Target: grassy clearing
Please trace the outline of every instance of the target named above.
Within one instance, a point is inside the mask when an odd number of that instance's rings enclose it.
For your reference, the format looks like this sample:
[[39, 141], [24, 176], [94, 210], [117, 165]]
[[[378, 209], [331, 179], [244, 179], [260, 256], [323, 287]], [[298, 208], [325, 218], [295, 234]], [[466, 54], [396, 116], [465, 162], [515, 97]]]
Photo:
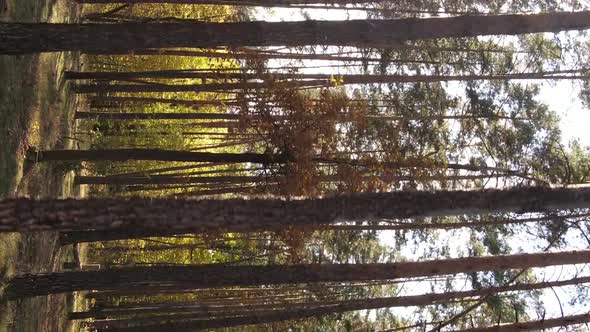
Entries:
[[[77, 56], [67, 53], [50, 53], [52, 54], [13, 56], [0, 56], [0, 76], [3, 80], [0, 90], [0, 140], [3, 144], [0, 145], [0, 196], [11, 196], [16, 195], [23, 171], [23, 160], [24, 152], [29, 145], [37, 144], [44, 148], [68, 143], [57, 141], [67, 130], [69, 122], [68, 116], [74, 102], [65, 88], [61, 76], [63, 69], [77, 66]], [[78, 15], [78, 9], [74, 3], [68, 0], [0, 0], [0, 17], [6, 21], [45, 21], [66, 22], [75, 20]], [[36, 196], [36, 190], [29, 193]]]
[[0, 145], [0, 153], [2, 157], [0, 161], [0, 192], [4, 194], [14, 194], [15, 189], [19, 179], [22, 175], [22, 162], [23, 148], [26, 143], [26, 138], [29, 113], [27, 111], [29, 102], [27, 97], [33, 94], [32, 86], [29, 82], [36, 70], [37, 62], [34, 56], [11, 57], [0, 56], [0, 77], [3, 77], [4, 83], [0, 87], [0, 139], [4, 143]]
[[[16, 56], [0, 56], [0, 76], [3, 80], [0, 86], [0, 169], [0, 197], [28, 196], [35, 197], [69, 197], [78, 195], [72, 188], [73, 173], [61, 167], [38, 165], [23, 171], [24, 152], [32, 145], [42, 148], [75, 148], [73, 141], [64, 138], [71, 135], [74, 110], [82, 104], [70, 92], [62, 76], [63, 70], [79, 68], [79, 55], [70, 53], [49, 53], [51, 54]], [[60, 248], [57, 242], [57, 234], [51, 233], [23, 234], [5, 233], [0, 235], [0, 279], [4, 280], [17, 273], [32, 273], [59, 270], [65, 261], [72, 261], [74, 254], [73, 248]], [[76, 326], [69, 326], [65, 315], [75, 305], [81, 307], [84, 303], [77, 303], [73, 295], [57, 295], [16, 301], [0, 303], [0, 332], [17, 331], [65, 331]], [[0, 18], [4, 21], [39, 22], [71, 22], [77, 20], [80, 10], [72, 0], [0, 0]]]

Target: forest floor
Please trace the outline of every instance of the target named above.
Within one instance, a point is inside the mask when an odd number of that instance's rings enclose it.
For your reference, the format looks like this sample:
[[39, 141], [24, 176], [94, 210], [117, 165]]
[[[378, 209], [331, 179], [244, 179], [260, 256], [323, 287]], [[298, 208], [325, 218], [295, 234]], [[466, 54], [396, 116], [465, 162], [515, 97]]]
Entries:
[[[76, 142], [70, 139], [74, 130], [73, 112], [83, 104], [70, 91], [62, 76], [64, 70], [77, 70], [80, 66], [80, 55], [72, 53], [48, 53], [39, 55], [9, 56], [0, 56], [0, 144], [0, 198], [27, 196], [36, 198], [51, 197], [77, 197], [83, 194], [73, 186], [73, 172], [63, 165], [46, 165], [40, 164], [25, 166], [25, 153], [31, 145], [45, 150], [51, 148], [76, 149]], [[13, 274], [45, 272], [59, 270], [63, 263], [83, 259], [83, 248], [60, 247], [56, 233], [40, 232], [32, 234], [0, 233], [0, 280], [5, 280]], [[73, 308], [82, 306], [82, 302], [74, 295], [55, 295], [0, 303], [0, 332], [18, 331], [27, 332], [37, 331], [58, 332], [78, 329], [67, 320], [67, 312]], [[80, 8], [72, 0], [0, 0], [0, 20], [24, 22], [76, 22], [80, 15]]]

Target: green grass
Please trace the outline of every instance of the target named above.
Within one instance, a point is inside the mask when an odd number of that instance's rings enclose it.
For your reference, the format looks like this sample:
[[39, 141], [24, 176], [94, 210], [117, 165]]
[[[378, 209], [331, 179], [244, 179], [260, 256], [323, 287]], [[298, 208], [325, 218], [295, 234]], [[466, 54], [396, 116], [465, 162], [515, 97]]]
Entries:
[[[74, 148], [73, 142], [62, 138], [71, 135], [74, 110], [82, 104], [71, 93], [60, 75], [65, 69], [77, 69], [79, 65], [78, 55], [69, 53], [51, 53], [38, 55], [12, 56], [0, 56], [0, 76], [2, 80], [0, 87], [0, 170], [0, 198], [17, 196], [44, 197], [61, 197], [74, 196], [71, 172], [66, 172], [59, 168], [45, 165], [36, 165], [23, 171], [24, 153], [31, 144], [43, 149], [52, 148]], [[63, 262], [73, 260], [73, 247], [61, 248], [57, 242], [57, 234], [48, 232], [32, 234], [0, 233], [0, 280], [4, 281], [18, 273], [33, 273], [59, 270]], [[83, 307], [84, 303], [72, 295], [55, 295], [8, 302], [0, 302], [0, 332], [65, 331], [79, 329], [66, 320], [67, 314], [74, 306]], [[77, 19], [80, 10], [72, 0], [0, 0], [0, 18], [5, 21], [35, 22], [70, 22]]]
[[22, 148], [21, 144], [25, 143], [28, 119], [27, 104], [26, 96], [33, 94], [32, 85], [27, 85], [25, 77], [30, 78], [30, 73], [35, 65], [34, 56], [14, 57], [1, 56], [0, 59], [0, 77], [3, 77], [4, 84], [0, 85], [0, 135], [0, 141], [4, 142], [0, 146], [0, 153], [3, 157], [0, 161], [0, 193], [12, 193], [16, 188], [16, 183], [22, 171]]

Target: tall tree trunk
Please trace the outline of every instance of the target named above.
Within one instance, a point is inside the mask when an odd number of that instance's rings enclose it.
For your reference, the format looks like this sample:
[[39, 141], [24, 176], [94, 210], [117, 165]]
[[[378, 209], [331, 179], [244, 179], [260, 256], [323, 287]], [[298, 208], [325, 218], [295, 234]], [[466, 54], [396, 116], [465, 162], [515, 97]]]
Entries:
[[[177, 79], [186, 79], [190, 78], [197, 79], [238, 80], [298, 80], [324, 80], [328, 83], [335, 78], [342, 84], [398, 83], [403, 82], [429, 82], [452, 81], [499, 80], [519, 80], [550, 79], [555, 76], [560, 79], [572, 78], [588, 78], [581, 70], [564, 70], [540, 72], [530, 72], [507, 74], [483, 75], [403, 75], [381, 74], [343, 74], [339, 75], [311, 73], [307, 74], [295, 73], [262, 73], [218, 72], [212, 71], [208, 72], [185, 70], [161, 70], [157, 71], [115, 72], [66, 72], [67, 77], [71, 79], [118, 80], [154, 78]], [[567, 75], [583, 75], [581, 76], [565, 76]]]
[[159, 103], [168, 104], [173, 106], [180, 105], [192, 107], [196, 107], [208, 105], [218, 106], [239, 105], [241, 104], [235, 99], [207, 100], [191, 100], [175, 99], [161, 98], [139, 97], [109, 96], [90, 96], [89, 99], [91, 108], [120, 108], [124, 105], [143, 104]]
[[151, 230], [139, 228], [113, 228], [111, 229], [77, 231], [61, 232], [59, 236], [59, 241], [60, 245], [70, 245], [74, 244], [104, 241], [111, 241], [133, 239], [152, 237], [162, 237], [183, 234], [187, 232], [172, 230]]
[[240, 114], [224, 113], [186, 113], [170, 112], [162, 113], [164, 112], [148, 113], [136, 113], [100, 112], [92, 112], [78, 111], [74, 114], [76, 119], [86, 119], [109, 120], [161, 120], [168, 119], [203, 119], [226, 120], [240, 120]]
[[72, 89], [77, 93], [81, 94], [92, 93], [125, 92], [129, 93], [138, 92], [219, 92], [239, 90], [251, 90], [273, 88], [296, 88], [319, 87], [330, 86], [334, 83], [322, 79], [318, 80], [298, 81], [262, 82], [219, 83], [193, 84], [179, 84], [175, 85], [161, 84], [108, 84], [104, 83], [92, 84], [76, 84], [72, 85]]
[[251, 285], [284, 284], [323, 282], [340, 282], [377, 280], [422, 277], [437, 275], [551, 266], [556, 265], [590, 263], [590, 250], [574, 251], [463, 258], [417, 262], [405, 262], [386, 264], [348, 264], [240, 266], [206, 265], [134, 267], [108, 269], [100, 271], [75, 271], [28, 275], [23, 275], [12, 278], [5, 290], [5, 296], [10, 299], [83, 290], [102, 290], [120, 286], [136, 286], [180, 283], [199, 288]]
[[[127, 296], [142, 296], [147, 293], [154, 294], [180, 294], [184, 293], [199, 294], [199, 300], [206, 297], [211, 298], [211, 294], [216, 291], [221, 292], [234, 291], [235, 289], [229, 289], [225, 288], [217, 289], [196, 289], [188, 285], [159, 286], [151, 285], [140, 287], [136, 286], [132, 288], [121, 288], [114, 290], [90, 292], [84, 295], [85, 299], [100, 301], [109, 298]], [[378, 281], [376, 282], [359, 282], [334, 285], [323, 284], [315, 285], [306, 284], [302, 286], [285, 286], [270, 288], [271, 287], [257, 288], [246, 288], [247, 292], [251, 292], [258, 291], [263, 293], [258, 293], [258, 301], [264, 302], [263, 298], [270, 292], [300, 288], [309, 291], [313, 285], [315, 289], [320, 288], [323, 290], [336, 288], [363, 287], [385, 285], [390, 285], [400, 281]]]
[[[266, 60], [276, 59], [299, 60], [307, 60], [345, 62], [379, 62], [384, 61], [392, 63], [407, 63], [430, 64], [434, 65], [443, 63], [436, 61], [408, 60], [399, 60], [391, 59], [383, 60], [379, 58], [356, 56], [345, 56], [318, 54], [288, 53], [242, 52], [227, 52], [205, 51], [175, 50], [139, 50], [132, 53], [135, 55], [148, 55], [171, 56], [196, 57], [231, 59], [243, 59]], [[65, 79], [92, 79], [92, 76], [88, 76], [84, 73], [72, 72], [66, 72]]]
[[[287, 155], [279, 154], [237, 153], [222, 153], [200, 152], [154, 149], [143, 149], [136, 148], [132, 149], [75, 150], [50, 150], [38, 151], [35, 157], [36, 162], [51, 161], [116, 161], [141, 160], [195, 162], [230, 163], [253, 163], [266, 165], [284, 163], [294, 160]], [[435, 162], [430, 160], [405, 160], [397, 162], [366, 162], [354, 159], [337, 158], [315, 157], [312, 161], [325, 164], [340, 164], [369, 167], [377, 166], [389, 169], [410, 168], [452, 169], [457, 170], [498, 172], [508, 175], [523, 176], [516, 171], [497, 167]]]
[[503, 332], [526, 331], [535, 331], [580, 324], [586, 324], [590, 323], [590, 313], [582, 314], [570, 316], [564, 316], [559, 318], [547, 319], [518, 323], [498, 325], [487, 327], [476, 328], [460, 330], [455, 332]]
[[265, 164], [282, 163], [286, 161], [284, 157], [277, 155], [250, 153], [221, 153], [178, 151], [157, 149], [106, 149], [104, 150], [55, 150], [39, 151], [36, 161], [116, 161], [139, 160], [174, 161], [191, 162], [236, 163], [250, 163]]
[[[256, 116], [227, 113], [191, 113], [169, 112], [140, 113], [134, 112], [95, 112], [79, 111], [74, 114], [76, 119], [118, 120], [154, 120], [177, 119], [181, 120], [188, 119], [203, 119], [226, 120], [253, 119], [262, 119]], [[524, 118], [497, 115], [481, 116], [459, 115], [403, 116], [375, 115], [367, 115], [363, 117], [368, 120], [379, 121], [407, 121], [418, 120], [425, 121], [448, 120], [470, 120], [493, 119], [522, 120]], [[338, 122], [351, 122], [358, 121], [358, 118], [354, 118], [343, 112], [337, 119]], [[274, 116], [267, 118], [274, 120], [285, 120], [285, 116]]]
[[74, 0], [79, 3], [106, 4], [116, 3], [125, 4], [159, 3], [178, 4], [191, 4], [214, 5], [229, 5], [233, 6], [248, 5], [268, 6], [281, 5], [308, 5], [321, 4], [319, 5], [336, 4], [342, 5], [351, 4], [364, 4], [377, 2], [379, 0], [331, 0], [327, 1], [317, 0]]
[[545, 221], [562, 221], [575, 218], [588, 217], [590, 214], [572, 214], [574, 215], [560, 216], [554, 216], [550, 215], [536, 218], [510, 219], [503, 219], [475, 221], [457, 222], [433, 223], [399, 223], [388, 225], [383, 224], [377, 225], [326, 225], [322, 229], [338, 231], [367, 231], [390, 230], [415, 230], [438, 229], [443, 229], [447, 230], [452, 229], [457, 229], [471, 227], [477, 227], [496, 226], [516, 224], [533, 223]]
[[[239, 47], [241, 48], [216, 51], [185, 50], [173, 49], [146, 49], [134, 51], [134, 55], [178, 56], [189, 57], [224, 58], [247, 59], [256, 59], [259, 55], [261, 59], [297, 59], [314, 60], [349, 61], [344, 59], [351, 58], [350, 62], [362, 59], [375, 60], [384, 61], [380, 58], [366, 58], [359, 52], [343, 52], [316, 54], [308, 53], [284, 52], [262, 49]], [[464, 47], [442, 47], [435, 44], [425, 45], [398, 44], [391, 47], [397, 49], [422, 51], [437, 52], [441, 53], [445, 52], [458, 53], [490, 53], [513, 54], [530, 54], [534, 53], [533, 51], [519, 50], [513, 50], [508, 48]], [[126, 54], [126, 52], [114, 52], [108, 54]], [[99, 52], [94, 53], [90, 52], [89, 55], [103, 54]], [[343, 54], [349, 54], [349, 56], [343, 56]], [[351, 57], [350, 54], [357, 54]]]
[[189, 149], [189, 151], [200, 151], [212, 149], [217, 149], [222, 148], [233, 147], [245, 145], [251, 145], [251, 144], [264, 141], [264, 138], [258, 138], [254, 139], [244, 139], [226, 142], [217, 144], [200, 146], [194, 147]]
[[273, 185], [264, 185], [260, 186], [243, 186], [223, 188], [217, 188], [196, 190], [188, 192], [175, 194], [174, 193], [174, 197], [195, 197], [197, 198], [205, 196], [212, 196], [226, 194], [246, 194], [263, 193], [267, 191], [268, 189], [273, 188]]
[[[198, 84], [177, 84], [173, 85], [163, 84], [108, 84], [104, 83], [92, 84], [79, 84], [73, 85], [74, 91], [78, 93], [135, 92], [203, 92], [228, 91], [254, 89], [293, 88], [333, 86], [334, 75], [316, 74], [302, 74], [301, 77], [307, 77], [311, 79], [297, 79], [296, 74], [286, 74], [279, 77], [294, 76], [294, 80], [271, 81], [256, 82], [252, 81]], [[584, 80], [590, 78], [588, 75], [548, 75], [544, 73], [525, 73], [523, 74], [489, 75], [354, 75], [356, 74], [338, 76], [337, 79], [343, 79], [339, 83], [340, 85], [363, 84], [402, 83], [431, 82], [474, 81], [485, 80]], [[202, 73], [183, 73], [171, 76], [185, 77], [192, 76], [207, 76]], [[252, 79], [256, 77], [253, 73]]]
[[312, 227], [345, 221], [362, 221], [457, 215], [474, 215], [493, 212], [541, 212], [554, 210], [584, 208], [590, 207], [590, 188], [548, 188], [535, 187], [507, 190], [416, 192], [367, 193], [339, 197], [285, 201], [276, 199], [256, 200], [233, 199], [229, 200], [200, 200], [161, 198], [96, 199], [36, 200], [22, 198], [0, 201], [0, 232], [50, 230], [69, 231], [78, 230], [135, 229], [184, 233], [207, 232], [212, 229], [233, 232], [247, 232], [283, 229], [291, 226]]
[[[170, 172], [179, 171], [184, 171], [196, 169], [203, 168], [209, 169], [217, 166], [226, 165], [223, 163], [201, 163], [199, 164], [195, 164], [189, 165], [168, 167], [152, 169], [131, 172], [111, 174], [107, 177], [123, 177], [146, 176], [150, 174], [166, 173]], [[224, 172], [229, 170], [206, 170], [208, 171], [191, 172], [188, 174], [208, 174], [216, 172]], [[246, 171], [249, 169], [244, 169], [242, 170]], [[177, 174], [184, 174], [182, 173], [174, 173]]]
[[[466, 227], [482, 227], [490, 225], [500, 225], [517, 224], [553, 220], [557, 220], [562, 221], [571, 218], [585, 217], [589, 214], [576, 214], [568, 216], [551, 216], [535, 218], [518, 219], [510, 220], [497, 220], [468, 222], [446, 223], [431, 223], [421, 224], [413, 223], [389, 225], [369, 225], [365, 226], [349, 225], [322, 225], [320, 228], [330, 230], [356, 231], [363, 230], [413, 230], [436, 229], [456, 229]], [[92, 242], [123, 240], [150, 237], [161, 237], [182, 234], [182, 232], [176, 231], [140, 230], [116, 229], [106, 229], [108, 230], [86, 231], [76, 231], [60, 233], [60, 244], [65, 245]], [[210, 194], [219, 194], [232, 193], [236, 190], [233, 188], [229, 188], [224, 190], [213, 189]], [[241, 189], [251, 189], [252, 187], [238, 188]], [[199, 191], [195, 196], [198, 196]]]
[[87, 176], [75, 176], [75, 184], [100, 184], [123, 185], [156, 184], [191, 184], [214, 183], [243, 184], [275, 183], [279, 180], [271, 177], [261, 176], [213, 176], [191, 177], [182, 177], [162, 175], [151, 175], [153, 176], [141, 177], [121, 177]]
[[[195, 319], [221, 317], [230, 315], [239, 316], [259, 315], [254, 311], [265, 311], [276, 310], [283, 306], [283, 314], [302, 315], [288, 319], [298, 319], [310, 317], [316, 317], [336, 313], [359, 310], [366, 310], [393, 307], [424, 306], [447, 302], [456, 299], [492, 295], [505, 292], [535, 290], [552, 287], [559, 287], [571, 285], [579, 285], [590, 282], [590, 276], [565, 280], [483, 288], [477, 290], [463, 291], [396, 297], [389, 297], [342, 301], [338, 300], [303, 302], [288, 302], [281, 304], [241, 304], [239, 298], [229, 300], [222, 304], [198, 303], [193, 304], [180, 302], [161, 305], [157, 304], [137, 307], [117, 308], [71, 313], [70, 319], [81, 319], [101, 317], [120, 317], [128, 315], [178, 313], [195, 313], [193, 317], [186, 314], [185, 318]], [[125, 326], [124, 321], [118, 321], [117, 326]], [[171, 316], [166, 319], [173, 319]]]
[[[244, 184], [252, 184], [279, 183], [283, 179], [279, 176], [189, 176], [190, 174], [180, 174], [164, 175], [136, 176], [75, 176], [74, 184], [80, 185], [87, 184], [133, 185], [184, 184], [219, 183]], [[484, 176], [470, 176], [430, 177], [421, 177], [418, 179], [412, 176], [396, 176], [388, 177], [386, 181], [411, 181], [415, 180], [424, 181], [438, 181], [469, 180], [486, 179], [491, 176], [486, 175]], [[325, 175], [316, 177], [318, 183], [344, 182], [347, 180], [341, 176], [335, 175]], [[360, 181], [374, 180], [374, 177], [362, 177]], [[215, 173], [214, 170], [209, 173]]]
[[491, 35], [511, 35], [544, 32], [554, 32], [570, 30], [583, 30], [590, 27], [590, 11], [526, 15], [507, 15], [491, 16], [469, 15], [457, 17], [389, 20], [311, 21], [285, 22], [256, 22], [210, 23], [197, 22], [173, 23], [71, 24], [29, 23], [0, 23], [0, 54], [18, 54], [55, 51], [77, 51], [94, 52], [127, 51], [155, 48], [178, 47], [191, 47], [200, 48], [224, 46], [294, 46], [317, 45], [381, 47], [398, 44], [404, 41], [441, 38], [468, 37]]

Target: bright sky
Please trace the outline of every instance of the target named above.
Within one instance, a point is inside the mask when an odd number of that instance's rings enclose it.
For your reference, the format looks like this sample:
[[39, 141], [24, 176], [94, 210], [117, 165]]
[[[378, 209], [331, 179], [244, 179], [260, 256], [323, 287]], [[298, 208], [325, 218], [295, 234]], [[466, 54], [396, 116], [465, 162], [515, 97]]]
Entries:
[[561, 116], [561, 127], [563, 136], [564, 144], [570, 140], [576, 138], [580, 139], [581, 143], [586, 146], [590, 146], [590, 110], [584, 108], [578, 97], [579, 89], [570, 82], [562, 81], [554, 85], [544, 84], [540, 96], [540, 100], [549, 106], [549, 108]]

